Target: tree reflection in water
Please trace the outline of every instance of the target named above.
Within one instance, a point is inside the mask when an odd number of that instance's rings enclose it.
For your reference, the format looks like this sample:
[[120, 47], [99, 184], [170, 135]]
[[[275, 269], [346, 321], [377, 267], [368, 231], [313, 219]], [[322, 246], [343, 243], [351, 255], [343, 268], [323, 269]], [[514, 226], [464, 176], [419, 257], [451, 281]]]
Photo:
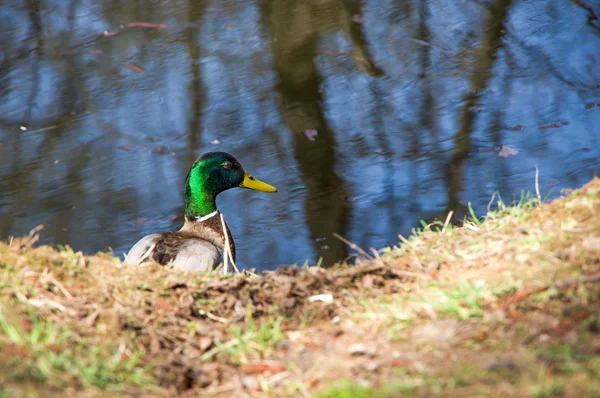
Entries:
[[[0, 75], [0, 237], [23, 234], [43, 223], [42, 241], [69, 244], [88, 253], [110, 246], [119, 254], [146, 233], [177, 228], [181, 221], [183, 180], [193, 159], [202, 152], [221, 149], [236, 155], [250, 171], [279, 187], [279, 194], [261, 198], [243, 191], [223, 194], [219, 203], [235, 236], [241, 266], [268, 269], [283, 263], [323, 260], [326, 265], [348, 256], [348, 247], [331, 236], [336, 232], [365, 248], [397, 243], [397, 233], [407, 234], [421, 219], [442, 216], [451, 209], [459, 214], [469, 201], [481, 213], [495, 190], [506, 200], [533, 188], [535, 166], [539, 166], [541, 191], [578, 187], [600, 168], [600, 138], [596, 130], [600, 117], [600, 62], [594, 49], [599, 48], [598, 6], [582, 1], [513, 2], [505, 0], [483, 2], [429, 1], [262, 0], [241, 2], [205, 1], [45, 1], [21, 0], [1, 4]], [[497, 157], [502, 146], [519, 149], [518, 155], [506, 158]]]

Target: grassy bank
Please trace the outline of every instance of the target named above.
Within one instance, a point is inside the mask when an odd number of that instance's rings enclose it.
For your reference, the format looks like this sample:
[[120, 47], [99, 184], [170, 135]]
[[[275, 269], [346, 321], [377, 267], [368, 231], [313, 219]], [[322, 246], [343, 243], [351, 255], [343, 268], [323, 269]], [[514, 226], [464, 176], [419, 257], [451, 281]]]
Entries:
[[537, 207], [537, 199], [523, 200], [514, 206], [499, 205], [482, 220], [472, 218], [461, 229], [440, 223], [426, 228], [384, 253], [363, 253], [371, 258], [354, 267], [341, 266], [331, 269], [284, 267], [264, 275], [192, 275], [153, 265], [143, 267], [125, 266], [110, 254], [84, 256], [67, 248], [35, 247], [36, 235], [0, 243], [0, 383], [4, 396], [87, 396], [120, 395], [169, 396], [173, 395], [256, 396], [379, 397], [405, 395], [570, 396], [600, 396], [600, 179], [595, 180], [564, 198]]

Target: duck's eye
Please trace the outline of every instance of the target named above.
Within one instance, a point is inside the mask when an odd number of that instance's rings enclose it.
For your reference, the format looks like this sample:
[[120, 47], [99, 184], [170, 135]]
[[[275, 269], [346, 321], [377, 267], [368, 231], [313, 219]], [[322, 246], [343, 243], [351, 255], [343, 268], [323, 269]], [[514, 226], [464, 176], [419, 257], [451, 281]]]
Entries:
[[233, 166], [232, 162], [228, 161], [225, 161], [222, 165], [223, 168], [227, 169], [231, 169]]

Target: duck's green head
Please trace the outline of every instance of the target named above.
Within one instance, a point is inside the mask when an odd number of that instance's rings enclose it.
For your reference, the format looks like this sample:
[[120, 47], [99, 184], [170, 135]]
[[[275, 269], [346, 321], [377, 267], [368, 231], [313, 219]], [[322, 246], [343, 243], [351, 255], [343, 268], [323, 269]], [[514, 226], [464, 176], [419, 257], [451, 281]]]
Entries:
[[222, 152], [211, 152], [201, 155], [192, 166], [185, 181], [185, 212], [186, 218], [195, 218], [204, 216], [216, 211], [216, 195], [228, 189], [237, 187], [251, 189], [264, 192], [277, 192], [276, 188], [257, 179], [244, 170], [238, 161], [228, 153]]

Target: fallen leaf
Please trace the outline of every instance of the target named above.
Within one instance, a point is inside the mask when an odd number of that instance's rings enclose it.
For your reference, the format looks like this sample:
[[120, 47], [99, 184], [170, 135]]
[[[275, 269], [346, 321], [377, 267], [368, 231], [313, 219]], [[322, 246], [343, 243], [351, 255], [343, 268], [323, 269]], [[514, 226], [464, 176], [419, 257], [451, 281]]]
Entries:
[[498, 156], [499, 157], [507, 158], [512, 156], [516, 156], [519, 152], [518, 150], [513, 148], [509, 146], [502, 146], [501, 150], [499, 151]]
[[196, 340], [196, 342], [198, 345], [201, 351], [205, 351], [213, 345], [213, 339], [207, 336], [202, 336]]
[[318, 301], [320, 302], [331, 303], [333, 302], [333, 298], [332, 294], [321, 294], [317, 295], [314, 295], [308, 298], [308, 299], [310, 302], [314, 302]]
[[126, 151], [131, 151], [134, 147], [130, 145], [123, 145], [125, 146], [120, 146], [119, 149]]
[[124, 66], [129, 69], [139, 73], [145, 73], [145, 70], [135, 65], [129, 64], [125, 64]]
[[152, 142], [157, 142], [161, 139], [160, 138], [153, 136], [147, 136], [146, 139], [147, 141]]
[[487, 369], [493, 371], [510, 370], [514, 371], [519, 369], [518, 365], [512, 360], [510, 359], [500, 359], [498, 360], [493, 362], [489, 365], [488, 365]]
[[240, 380], [241, 384], [245, 390], [252, 391], [258, 391], [261, 389], [260, 386], [261, 385], [257, 377], [249, 375], [245, 375], [245, 376], [240, 377]]
[[154, 302], [154, 305], [162, 309], [167, 312], [175, 312], [175, 310], [173, 309], [162, 300], [160, 299], [156, 299], [152, 302]]
[[314, 378], [307, 380], [307, 384], [309, 388], [311, 388], [315, 386], [319, 383], [319, 380]]
[[459, 331], [460, 323], [457, 319], [444, 319], [442, 320], [433, 320], [426, 322], [415, 328], [412, 332], [412, 339], [418, 344], [433, 344], [440, 345], [445, 344], [453, 340], [457, 335]]
[[360, 18], [360, 15], [358, 14], [354, 14], [352, 17], [352, 21], [358, 24], [363, 24], [364, 22], [364, 20]]
[[587, 104], [586, 102], [585, 108], [587, 109], [591, 109], [595, 107], [600, 106], [600, 103], [598, 103], [588, 102]]
[[33, 325], [31, 319], [24, 317], [20, 317], [19, 320], [19, 325], [21, 329], [27, 331], [27, 332], [31, 331]]
[[22, 346], [15, 344], [8, 344], [1, 348], [2, 355], [7, 358], [16, 357], [20, 359], [22, 359], [28, 357], [29, 355]]
[[88, 53], [88, 54], [92, 55], [96, 55], [101, 54], [104, 52], [101, 50], [90, 50]]
[[176, 280], [172, 281], [168, 281], [168, 289], [174, 289], [172, 290], [179, 289], [187, 289], [188, 287], [188, 285], [183, 281]]
[[167, 147], [163, 146], [158, 146], [154, 148], [153, 151], [154, 154], [160, 154], [162, 155], [170, 153], [170, 152]]
[[275, 373], [284, 371], [285, 369], [284, 365], [280, 363], [276, 362], [267, 362], [263, 363], [259, 362], [245, 365], [241, 368], [242, 373], [247, 374], [256, 374], [268, 372]]
[[374, 356], [376, 353], [374, 349], [370, 348], [365, 345], [361, 343], [357, 343], [350, 345], [348, 348], [348, 352], [352, 355], [363, 355]]
[[308, 129], [304, 131], [305, 136], [311, 141], [315, 141], [318, 134], [318, 131], [314, 129]]
[[550, 186], [555, 185], [557, 182], [557, 180], [553, 180], [555, 179], [548, 181], [548, 184], [546, 185]]
[[368, 372], [374, 372], [378, 369], [384, 364], [378, 361], [374, 361], [376, 362], [371, 362], [366, 365], [366, 368]]
[[104, 36], [108, 37], [117, 35], [121, 33], [121, 30], [107, 31], [105, 30], [103, 33]]
[[594, 237], [589, 237], [585, 239], [584, 238], [583, 244], [584, 248], [585, 248], [592, 251], [600, 251], [600, 238]]
[[153, 353], [157, 353], [160, 351], [161, 347], [159, 336], [155, 334], [153, 334], [150, 338], [150, 352]]
[[367, 289], [371, 289], [373, 286], [374, 276], [371, 274], [367, 274], [362, 277], [362, 283], [364, 288]]
[[550, 129], [559, 128], [564, 125], [568, 125], [568, 122], [560, 122], [556, 123], [553, 123], [548, 125], [540, 126], [537, 128], [540, 130], [545, 130]]
[[165, 221], [169, 222], [174, 221], [180, 218], [182, 218], [185, 216], [182, 214], [175, 214], [177, 215], [173, 215], [166, 218]]
[[405, 368], [410, 366], [411, 364], [412, 366], [412, 361], [408, 359], [403, 359], [405, 358], [401, 359], [398, 359], [392, 360], [389, 364], [390, 367], [401, 367]]
[[524, 125], [522, 124], [518, 124], [514, 126], [508, 126], [504, 127], [508, 130], [517, 131], [522, 131], [524, 129]]
[[496, 148], [492, 147], [484, 147], [486, 148], [481, 148], [477, 151], [480, 153], [485, 153], [492, 152], [496, 150]]

